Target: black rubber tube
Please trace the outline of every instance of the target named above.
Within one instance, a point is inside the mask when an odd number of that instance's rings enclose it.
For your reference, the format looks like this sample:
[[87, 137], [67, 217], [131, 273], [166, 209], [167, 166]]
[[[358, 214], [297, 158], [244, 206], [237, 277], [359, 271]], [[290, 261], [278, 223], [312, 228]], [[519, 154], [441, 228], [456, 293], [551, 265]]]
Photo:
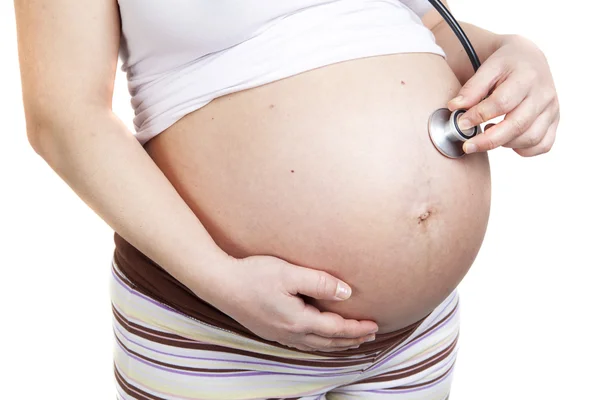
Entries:
[[478, 70], [481, 65], [481, 63], [477, 55], [475, 50], [472, 45], [465, 33], [456, 20], [450, 12], [444, 5], [441, 1], [437, 0], [428, 0], [431, 4], [440, 14], [448, 24], [455, 34], [463, 46], [471, 62], [475, 72]]

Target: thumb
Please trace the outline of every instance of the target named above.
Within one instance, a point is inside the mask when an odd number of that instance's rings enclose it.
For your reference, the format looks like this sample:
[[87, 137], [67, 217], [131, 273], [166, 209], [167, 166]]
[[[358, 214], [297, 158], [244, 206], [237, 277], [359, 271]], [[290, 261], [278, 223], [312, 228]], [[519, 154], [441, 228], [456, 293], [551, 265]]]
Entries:
[[489, 95], [494, 87], [504, 78], [507, 71], [506, 65], [498, 59], [492, 59], [491, 56], [463, 86], [460, 90], [457, 96], [448, 102], [448, 110], [453, 111], [460, 109], [469, 109], [478, 104]]
[[294, 266], [288, 280], [288, 290], [291, 294], [295, 294], [299, 293], [316, 299], [327, 300], [334, 300], [338, 301], [348, 299], [351, 295], [351, 287], [342, 281], [325, 272], [298, 266]]

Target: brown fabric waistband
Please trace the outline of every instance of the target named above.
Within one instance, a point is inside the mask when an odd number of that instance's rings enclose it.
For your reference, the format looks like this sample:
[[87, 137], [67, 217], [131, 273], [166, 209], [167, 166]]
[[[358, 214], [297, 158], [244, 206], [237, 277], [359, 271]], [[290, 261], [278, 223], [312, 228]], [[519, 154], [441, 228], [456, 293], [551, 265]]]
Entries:
[[[170, 307], [179, 312], [192, 318], [219, 328], [231, 331], [235, 333], [252, 339], [289, 350], [289, 348], [277, 342], [269, 341], [256, 335], [235, 320], [200, 298], [156, 263], [115, 232], [114, 237], [115, 246], [114, 255], [114, 261], [122, 272], [135, 286], [138, 291]], [[417, 328], [425, 318], [416, 323], [397, 331], [376, 335], [375, 341], [362, 344], [359, 348], [346, 350], [338, 352], [306, 352], [312, 354], [317, 354], [332, 357], [340, 356], [365, 355], [371, 353], [378, 353], [406, 340]], [[293, 349], [302, 352], [301, 350]]]

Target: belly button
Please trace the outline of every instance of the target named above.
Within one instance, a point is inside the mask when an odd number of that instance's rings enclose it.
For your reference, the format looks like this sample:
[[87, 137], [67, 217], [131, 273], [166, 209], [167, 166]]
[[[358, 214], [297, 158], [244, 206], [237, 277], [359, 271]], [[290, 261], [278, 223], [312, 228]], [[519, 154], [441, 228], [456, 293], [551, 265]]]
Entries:
[[431, 213], [431, 211], [426, 211], [426, 212], [421, 214], [418, 218], [418, 224], [420, 224], [422, 223], [430, 217]]

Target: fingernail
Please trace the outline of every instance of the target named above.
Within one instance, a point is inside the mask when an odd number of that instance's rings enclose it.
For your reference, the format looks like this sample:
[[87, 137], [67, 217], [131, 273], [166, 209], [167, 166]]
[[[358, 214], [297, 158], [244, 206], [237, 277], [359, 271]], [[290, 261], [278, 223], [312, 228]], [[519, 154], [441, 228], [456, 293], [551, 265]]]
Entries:
[[378, 330], [378, 328], [376, 328], [368, 333], [373, 334], [377, 332]]
[[348, 299], [351, 295], [351, 288], [347, 285], [339, 281], [337, 285], [335, 297], [341, 300], [343, 300]]
[[475, 152], [477, 151], [477, 147], [475, 144], [471, 143], [465, 143], [464, 148], [465, 149], [463, 149], [466, 154], [470, 154]]
[[376, 336], [373, 334], [371, 335], [370, 335], [366, 338], [365, 342], [371, 342], [375, 340]]
[[463, 131], [463, 132], [473, 127], [473, 125], [471, 121], [469, 119], [462, 116], [458, 118], [458, 125], [459, 129]]
[[463, 101], [464, 97], [461, 95], [460, 95], [456, 97], [449, 101], [452, 103], [461, 103]]

